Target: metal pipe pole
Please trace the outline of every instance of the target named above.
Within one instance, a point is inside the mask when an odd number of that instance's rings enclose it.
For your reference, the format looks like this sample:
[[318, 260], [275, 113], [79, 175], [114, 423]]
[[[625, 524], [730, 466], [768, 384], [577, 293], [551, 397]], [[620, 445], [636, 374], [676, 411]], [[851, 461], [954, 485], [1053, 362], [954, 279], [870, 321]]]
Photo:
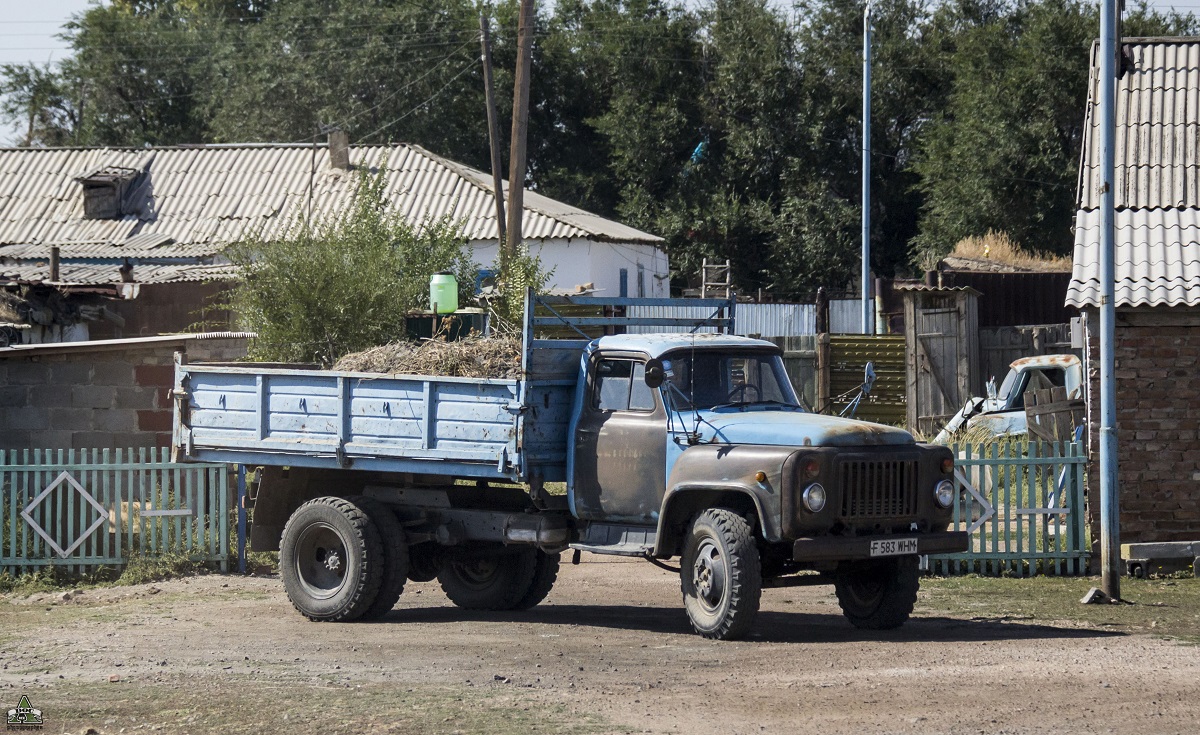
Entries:
[[1101, 183], [1099, 277], [1101, 289], [1100, 306], [1100, 472], [1102, 589], [1111, 599], [1120, 599], [1120, 545], [1119, 502], [1117, 482], [1117, 457], [1115, 367], [1115, 258], [1114, 205], [1115, 159], [1115, 103], [1118, 0], [1102, 0], [1099, 78]]
[[872, 36], [871, 5], [869, 1], [865, 6], [863, 22], [864, 31], [863, 68], [862, 199], [861, 313], [861, 334], [871, 334], [872, 301], [871, 296], [870, 261], [870, 220], [871, 124], [871, 50]]

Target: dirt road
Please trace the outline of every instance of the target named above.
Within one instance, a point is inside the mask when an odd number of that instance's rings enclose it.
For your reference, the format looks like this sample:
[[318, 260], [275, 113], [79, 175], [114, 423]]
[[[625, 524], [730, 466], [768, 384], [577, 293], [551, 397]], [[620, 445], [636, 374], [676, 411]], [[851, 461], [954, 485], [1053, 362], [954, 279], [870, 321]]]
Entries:
[[396, 609], [378, 624], [312, 624], [293, 612], [277, 579], [204, 576], [151, 585], [88, 590], [67, 600], [49, 595], [0, 602], [0, 711], [14, 706], [23, 692], [46, 714], [46, 732], [165, 732], [410, 733], [641, 732], [664, 733], [1195, 733], [1200, 730], [1200, 646], [1143, 635], [1116, 634], [1069, 623], [1036, 624], [940, 614], [937, 600], [923, 590], [915, 619], [898, 632], [860, 633], [842, 619], [830, 588], [766, 590], [755, 637], [739, 643], [713, 643], [692, 635], [680, 604], [677, 577], [641, 562], [586, 557], [581, 566], [564, 565], [560, 581], [544, 605], [522, 614], [476, 614], [451, 607], [435, 583], [410, 584]]

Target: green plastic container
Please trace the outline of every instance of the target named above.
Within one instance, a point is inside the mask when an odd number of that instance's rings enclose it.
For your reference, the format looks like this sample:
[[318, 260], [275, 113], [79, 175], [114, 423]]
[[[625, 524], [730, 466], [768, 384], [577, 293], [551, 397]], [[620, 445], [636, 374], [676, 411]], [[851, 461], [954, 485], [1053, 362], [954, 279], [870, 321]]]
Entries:
[[458, 285], [455, 276], [449, 272], [440, 272], [432, 276], [430, 282], [430, 308], [438, 314], [447, 314], [455, 312], [458, 308]]

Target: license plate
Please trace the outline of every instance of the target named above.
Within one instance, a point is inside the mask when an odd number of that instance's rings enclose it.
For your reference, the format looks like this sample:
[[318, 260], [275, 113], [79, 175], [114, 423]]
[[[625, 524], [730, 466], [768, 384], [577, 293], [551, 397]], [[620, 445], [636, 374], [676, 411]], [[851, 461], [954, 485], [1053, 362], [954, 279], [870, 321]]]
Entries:
[[870, 552], [871, 557], [913, 554], [918, 553], [918, 540], [915, 538], [904, 538], [906, 539], [886, 540], [875, 540], [871, 541]]

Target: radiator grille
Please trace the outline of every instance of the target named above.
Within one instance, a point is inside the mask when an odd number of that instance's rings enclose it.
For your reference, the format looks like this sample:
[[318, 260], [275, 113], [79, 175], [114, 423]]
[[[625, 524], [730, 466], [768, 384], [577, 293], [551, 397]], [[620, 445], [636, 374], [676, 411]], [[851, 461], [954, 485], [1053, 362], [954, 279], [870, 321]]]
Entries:
[[916, 493], [918, 462], [910, 460], [866, 460], [862, 461], [846, 460], [840, 463], [840, 474], [842, 505], [842, 517], [848, 519], [880, 519], [906, 517], [916, 514]]

